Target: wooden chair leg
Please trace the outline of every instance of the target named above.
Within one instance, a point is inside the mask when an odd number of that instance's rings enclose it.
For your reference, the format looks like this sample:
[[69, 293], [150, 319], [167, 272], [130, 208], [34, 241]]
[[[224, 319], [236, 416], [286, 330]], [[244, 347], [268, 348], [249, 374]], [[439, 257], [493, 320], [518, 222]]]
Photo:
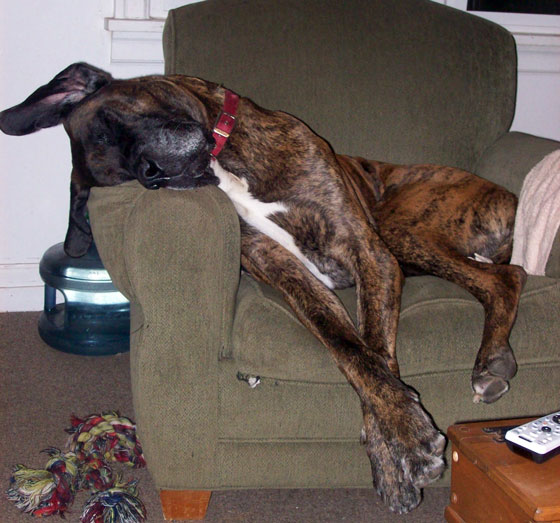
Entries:
[[177, 520], [181, 521], [188, 520], [202, 520], [205, 516], [211, 495], [211, 491], [182, 490], [160, 490], [160, 499], [165, 520]]

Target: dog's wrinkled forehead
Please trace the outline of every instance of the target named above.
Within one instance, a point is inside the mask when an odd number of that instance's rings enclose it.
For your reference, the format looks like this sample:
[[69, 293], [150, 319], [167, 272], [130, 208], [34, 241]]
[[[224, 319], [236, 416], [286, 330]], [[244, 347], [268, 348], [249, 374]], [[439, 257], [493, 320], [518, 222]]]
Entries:
[[206, 120], [206, 112], [204, 106], [186, 89], [162, 77], [148, 77], [128, 80], [117, 80], [99, 90], [85, 100], [70, 114], [65, 123], [66, 129], [72, 137], [85, 139], [90, 137], [83, 134], [92, 130], [98, 130], [104, 126], [119, 125], [134, 130], [149, 122], [186, 121], [191, 121], [203, 124]]

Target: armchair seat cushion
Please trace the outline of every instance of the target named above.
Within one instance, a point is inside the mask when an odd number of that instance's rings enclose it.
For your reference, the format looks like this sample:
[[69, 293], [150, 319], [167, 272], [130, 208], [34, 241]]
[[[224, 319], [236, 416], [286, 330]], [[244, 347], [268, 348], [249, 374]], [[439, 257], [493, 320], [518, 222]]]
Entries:
[[[222, 437], [237, 439], [293, 439], [304, 438], [333, 441], [356, 441], [361, 425], [361, 415], [358, 399], [327, 351], [294, 316], [276, 291], [244, 275], [241, 280], [234, 323], [232, 354], [220, 364], [220, 411], [224, 417], [219, 429]], [[511, 337], [519, 368], [506, 397], [492, 405], [473, 405], [470, 377], [482, 334], [483, 308], [471, 295], [456, 285], [431, 276], [408, 278], [404, 288], [398, 338], [398, 355], [402, 378], [419, 392], [424, 405], [435, 417], [436, 424], [443, 430], [456, 421], [458, 411], [464, 419], [531, 415], [534, 403], [516, 383], [528, 380], [537, 386], [541, 375], [543, 386], [552, 391], [560, 386], [560, 353], [545, 340], [560, 336], [560, 325], [555, 319], [560, 306], [559, 280], [543, 277], [529, 277], [520, 302], [518, 318]], [[350, 314], [355, 318], [356, 300], [354, 289], [348, 289], [338, 293]], [[260, 384], [252, 390], [240, 377], [260, 376]]]
[[[424, 379], [437, 374], [465, 372], [470, 375], [481, 339], [484, 316], [482, 305], [467, 292], [456, 285], [432, 276], [406, 278], [402, 299], [398, 338], [398, 358], [403, 379]], [[239, 372], [264, 378], [322, 384], [346, 384], [346, 379], [336, 367], [329, 353], [297, 319], [279, 293], [270, 287], [258, 283], [247, 275], [242, 276], [238, 294], [233, 333], [233, 358]], [[554, 346], [544, 341], [554, 334], [560, 336], [560, 324], [554, 320], [560, 307], [559, 289], [560, 283], [557, 279], [530, 276], [522, 294], [517, 321], [512, 333], [511, 342], [520, 366], [548, 363], [560, 363], [560, 355]], [[355, 322], [356, 316], [356, 296], [354, 288], [336, 292]], [[468, 395], [470, 390], [470, 381], [455, 384]], [[464, 325], [472, 326], [466, 331]]]

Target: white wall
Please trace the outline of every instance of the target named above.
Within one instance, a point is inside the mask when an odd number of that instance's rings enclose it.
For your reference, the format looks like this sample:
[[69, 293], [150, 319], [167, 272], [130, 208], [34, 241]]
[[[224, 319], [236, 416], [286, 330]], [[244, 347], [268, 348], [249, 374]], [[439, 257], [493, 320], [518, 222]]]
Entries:
[[[86, 61], [111, 72], [119, 78], [161, 72], [161, 18], [169, 7], [189, 1], [168, 0], [0, 0], [0, 109], [15, 105], [69, 64], [76, 61]], [[0, 133], [0, 311], [37, 310], [42, 308], [42, 283], [38, 274], [38, 261], [48, 246], [64, 240], [68, 218], [69, 188], [71, 161], [67, 138], [61, 126], [24, 137], [9, 137]], [[553, 35], [556, 16], [543, 33], [552, 35], [550, 41], [527, 38], [521, 33], [524, 46], [521, 57], [524, 70], [520, 73], [518, 105], [513, 128], [560, 140], [560, 58], [557, 35]], [[114, 18], [133, 17], [131, 25]], [[463, 0], [436, 0], [452, 5]], [[534, 18], [523, 18], [534, 26]], [[160, 18], [154, 21], [149, 16]]]
[[512, 130], [521, 131], [536, 135], [560, 140], [560, 53], [556, 54], [558, 72], [526, 71], [518, 74], [518, 90], [515, 117], [512, 126]]
[[[42, 308], [42, 283], [38, 274], [38, 263], [43, 252], [53, 244], [64, 240], [68, 217], [71, 158], [67, 136], [60, 126], [23, 137], [9, 137], [0, 132], [0, 311], [38, 310]], [[124, 77], [162, 71], [162, 64], [111, 64], [110, 53], [111, 34], [104, 29], [104, 18], [113, 16], [113, 0], [0, 0], [0, 108], [4, 109], [20, 102], [33, 91], [71, 63], [78, 61], [85, 61], [110, 71], [116, 76]]]

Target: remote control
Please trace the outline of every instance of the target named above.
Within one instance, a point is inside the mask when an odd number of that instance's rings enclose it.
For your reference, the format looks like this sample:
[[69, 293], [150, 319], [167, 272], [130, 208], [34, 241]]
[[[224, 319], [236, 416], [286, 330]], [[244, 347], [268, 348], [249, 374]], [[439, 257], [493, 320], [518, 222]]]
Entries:
[[529, 457], [538, 463], [542, 463], [550, 458], [560, 452], [560, 411], [558, 411], [511, 429], [506, 432], [505, 437], [508, 446], [513, 450]]

